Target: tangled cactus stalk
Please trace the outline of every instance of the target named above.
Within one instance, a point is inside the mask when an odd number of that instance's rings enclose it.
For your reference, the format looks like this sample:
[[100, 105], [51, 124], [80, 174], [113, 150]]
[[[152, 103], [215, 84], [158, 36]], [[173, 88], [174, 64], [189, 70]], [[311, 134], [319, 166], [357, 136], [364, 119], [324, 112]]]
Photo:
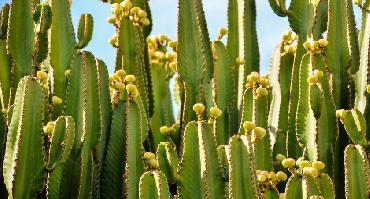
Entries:
[[276, 199], [321, 198], [365, 199], [370, 197], [370, 130], [370, 80], [369, 76], [370, 0], [354, 2], [362, 11], [361, 30], [357, 30], [351, 0], [292, 0], [289, 6], [282, 0], [269, 0], [272, 10], [279, 16], [288, 18], [291, 30], [283, 35], [273, 54], [269, 74], [260, 74], [258, 40], [256, 30], [256, 0], [228, 0], [228, 28], [221, 28], [215, 40], [210, 40], [202, 0], [178, 0], [178, 39], [172, 39], [165, 35], [150, 36], [152, 23], [148, 0], [110, 0], [112, 16], [107, 19], [117, 32], [108, 41], [116, 50], [115, 74], [109, 75], [106, 64], [84, 49], [92, 39], [94, 22], [91, 14], [81, 14], [76, 36], [71, 17], [71, 0], [48, 0], [43, 2], [27, 0], [13, 0], [1, 8], [0, 25], [0, 101], [2, 110], [0, 120], [0, 198], [168, 198], [233, 198], [237, 199], [256, 198]]

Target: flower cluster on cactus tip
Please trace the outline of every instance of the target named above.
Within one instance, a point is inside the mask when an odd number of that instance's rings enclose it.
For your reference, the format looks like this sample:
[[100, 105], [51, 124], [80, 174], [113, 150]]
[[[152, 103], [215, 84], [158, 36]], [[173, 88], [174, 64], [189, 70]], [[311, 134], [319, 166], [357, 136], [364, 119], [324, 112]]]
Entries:
[[297, 161], [292, 158], [287, 158], [281, 161], [282, 166], [286, 168], [292, 173], [297, 173], [303, 175], [309, 175], [316, 178], [317, 177], [319, 176], [321, 170], [325, 168], [325, 164], [323, 162], [319, 161], [315, 161], [311, 162], [307, 160], [304, 160], [302, 157], [297, 160]]
[[303, 45], [304, 47], [307, 51], [308, 52], [312, 54], [319, 53], [323, 53], [324, 49], [328, 46], [328, 41], [325, 39], [320, 39], [316, 41], [311, 38], [309, 38]]
[[134, 25], [141, 27], [150, 25], [150, 21], [147, 14], [144, 10], [139, 7], [133, 7], [131, 0], [124, 0], [124, 1], [120, 3], [116, 3], [112, 4], [111, 12], [115, 15], [108, 18], [108, 22], [113, 24], [117, 26], [119, 26], [119, 22], [122, 16], [123, 17], [127, 17], [131, 20], [133, 21]]

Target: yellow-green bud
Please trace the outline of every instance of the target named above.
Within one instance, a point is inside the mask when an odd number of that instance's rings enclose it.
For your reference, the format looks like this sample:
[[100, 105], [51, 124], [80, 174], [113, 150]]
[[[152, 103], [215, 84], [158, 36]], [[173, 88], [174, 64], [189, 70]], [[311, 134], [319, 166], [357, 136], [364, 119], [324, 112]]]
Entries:
[[51, 121], [50, 122], [49, 121], [45, 127], [44, 125], [43, 131], [48, 134], [52, 132], [55, 126], [55, 123]]
[[177, 71], [177, 62], [173, 62], [169, 63], [169, 66], [172, 70]]
[[300, 167], [298, 168], [302, 168], [300, 169], [307, 167], [311, 167], [311, 162], [307, 161], [308, 160], [304, 160], [300, 162], [298, 166]]
[[151, 159], [155, 159], [155, 154], [151, 152], [145, 152], [144, 155], [144, 159], [150, 160]]
[[305, 160], [303, 159], [305, 158], [301, 157], [297, 159], [296, 164], [298, 167], [300, 163], [301, 162]]
[[107, 21], [107, 22], [111, 24], [115, 24], [116, 22], [116, 17], [114, 16], [112, 16], [108, 18]]
[[318, 78], [315, 76], [310, 76], [310, 78], [309, 76], [307, 80], [309, 84], [316, 84], [318, 82]]
[[46, 72], [42, 71], [37, 71], [37, 75], [38, 79], [42, 80], [46, 80], [48, 78], [48, 74]]
[[155, 55], [158, 59], [163, 60], [165, 58], [165, 54], [164, 53], [160, 51], [156, 51], [155, 54]]
[[320, 39], [318, 42], [321, 47], [326, 47], [328, 45], [328, 41], [325, 39]]
[[130, 0], [126, 0], [122, 2], [121, 1], [120, 6], [123, 8], [128, 9], [132, 7], [132, 2]]
[[220, 116], [221, 116], [222, 112], [219, 108], [215, 107], [211, 107], [210, 110], [210, 116], [216, 118]]
[[53, 96], [52, 99], [52, 103], [55, 105], [59, 105], [63, 103], [63, 100], [57, 96]]
[[367, 85], [366, 88], [367, 93], [370, 94], [370, 85]]
[[122, 9], [118, 3], [114, 3], [111, 8], [112, 14], [118, 15], [121, 14], [122, 10]]
[[147, 18], [141, 18], [140, 21], [140, 23], [144, 25], [145, 26], [151, 25], [150, 24], [150, 20]]
[[259, 73], [257, 72], [252, 72], [249, 76], [248, 74], [249, 78], [250, 81], [255, 83], [258, 82], [260, 77], [259, 78]]
[[122, 81], [121, 80], [121, 76], [120, 76], [116, 73], [112, 75], [112, 79], [113, 79], [118, 82]]
[[268, 92], [266, 88], [260, 87], [256, 89], [256, 92], [258, 96], [267, 96], [268, 94]]
[[204, 112], [205, 108], [205, 107], [202, 103], [198, 103], [193, 106], [193, 111], [197, 113], [195, 114], [202, 114]]
[[147, 17], [147, 13], [143, 10], [139, 10], [138, 12], [138, 16], [141, 18], [146, 18]]
[[336, 116], [340, 118], [344, 116], [345, 110], [343, 109], [338, 109], [340, 110], [336, 110]]
[[126, 71], [121, 69], [122, 70], [118, 70], [114, 73], [121, 77], [125, 77], [126, 75]]
[[286, 158], [288, 159], [284, 159], [282, 162], [283, 167], [288, 168], [293, 168], [295, 165], [295, 160], [291, 158]]
[[125, 88], [125, 84], [121, 82], [116, 82], [114, 85], [115, 89], [117, 89], [119, 91], [123, 91]]
[[178, 45], [177, 41], [170, 41], [169, 43], [168, 41], [168, 46], [172, 48], [177, 48], [177, 43]]
[[319, 42], [318, 41], [314, 41], [313, 44], [313, 48], [316, 49], [319, 47]]
[[303, 174], [307, 175], [311, 175], [311, 167], [304, 167], [302, 171]]
[[276, 175], [279, 181], [283, 181], [287, 180], [287, 176], [284, 172], [280, 171], [279, 172], [278, 171]]
[[264, 77], [261, 77], [259, 80], [259, 84], [260, 84], [265, 87], [267, 87], [269, 83], [269, 79]]
[[325, 168], [325, 164], [323, 162], [319, 161], [315, 161], [312, 163], [312, 167], [318, 170], [321, 170]]
[[225, 35], [228, 34], [228, 30], [225, 28], [220, 28], [219, 31], [220, 36], [221, 35]]
[[285, 159], [287, 158], [285, 156], [281, 154], [277, 154], [276, 156], [276, 160], [280, 162], [284, 160]]
[[260, 182], [264, 182], [268, 179], [267, 178], [265, 175], [261, 174], [262, 175], [258, 175], [258, 181]]
[[116, 34], [113, 36], [108, 40], [111, 45], [114, 46], [117, 44], [118, 40], [118, 35]]
[[132, 84], [128, 84], [126, 87], [126, 89], [129, 95], [131, 95], [135, 97], [139, 96], [138, 95], [138, 91], [136, 86]]
[[125, 77], [125, 81], [131, 83], [135, 82], [136, 81], [136, 77], [133, 75], [128, 75]]
[[250, 132], [256, 128], [256, 127], [255, 123], [248, 121], [247, 121], [243, 123], [243, 128], [244, 126], [245, 131]]
[[64, 74], [66, 76], [64, 77], [69, 77], [71, 73], [71, 70], [69, 69], [67, 70], [66, 70]]
[[276, 172], [271, 171], [268, 176], [268, 178], [272, 180], [273, 181], [277, 181], [278, 178], [276, 174], [274, 173]]
[[266, 134], [266, 130], [264, 128], [260, 127], [256, 127], [256, 129], [255, 127], [253, 131], [255, 135], [258, 139], [259, 139], [263, 138]]
[[309, 50], [311, 47], [311, 42], [310, 41], [306, 41], [303, 45], [303, 47], [307, 50]]
[[158, 166], [157, 160], [155, 159], [150, 159], [149, 162], [150, 167], [155, 168], [159, 167]]
[[319, 70], [315, 70], [314, 72], [314, 76], [318, 77], [316, 78], [318, 79], [322, 78], [324, 74], [323, 71]]
[[142, 10], [138, 7], [134, 7], [130, 9], [130, 13], [133, 14], [135, 14], [139, 12], [139, 10]]

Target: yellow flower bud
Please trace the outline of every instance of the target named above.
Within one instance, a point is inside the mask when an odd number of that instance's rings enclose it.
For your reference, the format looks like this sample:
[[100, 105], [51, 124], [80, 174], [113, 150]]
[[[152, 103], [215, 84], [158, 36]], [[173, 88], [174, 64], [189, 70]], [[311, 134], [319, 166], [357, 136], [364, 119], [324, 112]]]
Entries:
[[116, 73], [112, 75], [112, 79], [118, 82], [122, 81], [121, 80], [121, 76], [120, 76]]
[[312, 163], [312, 167], [318, 170], [321, 170], [325, 168], [325, 164], [323, 162], [319, 161], [315, 161]]
[[147, 17], [147, 13], [143, 10], [139, 10], [138, 12], [138, 16], [141, 18], [146, 18]]
[[133, 75], [128, 75], [125, 77], [125, 81], [131, 83], [135, 82], [136, 81], [136, 77]]
[[267, 87], [269, 83], [269, 79], [264, 77], [261, 77], [259, 80], [259, 84], [260, 84], [265, 87]]
[[319, 81], [318, 80], [317, 76], [310, 76], [310, 78], [309, 76], [307, 80], [309, 84], [315, 84]]
[[260, 87], [256, 89], [256, 92], [258, 96], [267, 96], [268, 94], [268, 92], [266, 88]]
[[265, 182], [267, 179], [268, 178], [264, 175], [258, 175], [258, 181], [261, 182]]
[[343, 109], [339, 109], [341, 110], [336, 110], [336, 117], [339, 117], [340, 118], [344, 116], [345, 110]]
[[125, 88], [125, 84], [121, 82], [116, 82], [114, 85], [115, 89], [117, 89], [119, 91], [123, 91]]
[[150, 25], [151, 22], [150, 21], [148, 18], [141, 18], [140, 21], [141, 24], [145, 26], [146, 26]]
[[42, 80], [46, 80], [48, 78], [48, 74], [46, 72], [42, 71], [37, 71], [37, 75], [38, 79]]
[[319, 39], [319, 41], [318, 42], [321, 47], [326, 47], [328, 45], [328, 41], [325, 39]]
[[177, 44], [178, 45], [177, 41], [170, 41], [169, 43], [168, 41], [168, 46], [172, 48], [177, 48]]
[[271, 171], [268, 176], [268, 178], [272, 180], [273, 181], [277, 181], [278, 178], [276, 174], [274, 173], [276, 172]]
[[193, 106], [193, 111], [197, 113], [195, 114], [202, 114], [204, 112], [205, 108], [205, 107], [202, 103], [198, 103]]
[[47, 125], [48, 126], [44, 126], [43, 129], [44, 133], [49, 134], [53, 131], [54, 127], [55, 126], [51, 126]]
[[278, 171], [276, 175], [279, 181], [283, 181], [287, 180], [287, 176], [284, 172], [280, 171], [279, 172]]
[[260, 139], [264, 137], [266, 134], [266, 130], [264, 128], [260, 127], [255, 127], [253, 131], [255, 136], [256, 136], [256, 138]]
[[126, 71], [121, 69], [122, 70], [118, 70], [114, 73], [121, 77], [125, 77], [126, 75]]
[[249, 76], [248, 74], [249, 78], [250, 81], [255, 83], [258, 82], [260, 77], [259, 78], [259, 73], [257, 72], [252, 72]]
[[284, 160], [285, 159], [287, 158], [285, 156], [281, 154], [277, 154], [276, 156], [276, 160], [280, 162]]
[[244, 126], [245, 131], [250, 132], [254, 129], [256, 128], [256, 127], [255, 123], [248, 121], [247, 121], [243, 123], [243, 128]]
[[222, 112], [219, 108], [215, 107], [211, 107], [210, 110], [210, 116], [216, 118], [222, 115]]
[[121, 1], [120, 5], [122, 8], [127, 9], [131, 8], [132, 6], [132, 2], [130, 0], [126, 0], [122, 2]]
[[60, 98], [56, 96], [53, 96], [52, 99], [52, 103], [55, 105], [59, 105], [63, 103], [63, 100]]
[[126, 89], [129, 95], [131, 95], [135, 97], [139, 96], [138, 95], [137, 87], [136, 86], [132, 84], [128, 84], [126, 87]]
[[302, 171], [303, 174], [306, 175], [311, 175], [311, 167], [304, 167]]
[[306, 50], [309, 50], [311, 47], [311, 42], [310, 41], [306, 41], [303, 45]]
[[138, 10], [142, 10], [138, 7], [134, 7], [130, 9], [130, 13], [132, 14], [136, 14], [140, 11]]
[[308, 160], [304, 160], [300, 162], [298, 166], [300, 167], [298, 168], [302, 168], [300, 169], [307, 167], [311, 167], [311, 162], [307, 161]]
[[367, 93], [370, 94], [370, 85], [367, 85], [366, 88]]
[[149, 166], [153, 168], [157, 168], [158, 166], [158, 164], [156, 159], [150, 159], [149, 162]]
[[311, 176], [316, 177], [314, 178], [318, 177], [319, 173], [317, 169], [311, 167], [310, 171], [311, 170], [310, 172]]
[[111, 24], [115, 24], [116, 22], [116, 17], [114, 16], [112, 16], [108, 18], [107, 21], [107, 22]]
[[293, 168], [295, 165], [295, 160], [291, 158], [286, 158], [288, 159], [284, 159], [282, 162], [283, 167], [288, 168]]
[[71, 73], [71, 70], [69, 69], [67, 70], [66, 70], [64, 74], [66, 76], [64, 77], [69, 77]]
[[122, 11], [122, 9], [118, 3], [113, 3], [111, 8], [112, 14], [116, 15], [120, 15]]
[[144, 155], [144, 159], [150, 160], [151, 159], [155, 159], [155, 154], [151, 152], [145, 152]]
[[173, 62], [169, 63], [169, 66], [172, 70], [177, 71], [177, 62]]
[[322, 78], [324, 74], [323, 71], [319, 70], [315, 70], [314, 72], [314, 76], [318, 77], [316, 78], [318, 79]]
[[115, 46], [118, 42], [118, 36], [116, 33], [115, 35], [111, 37], [108, 41], [112, 46]]
[[301, 157], [297, 159], [296, 164], [298, 167], [300, 163], [301, 162], [305, 160], [303, 159], [305, 158]]

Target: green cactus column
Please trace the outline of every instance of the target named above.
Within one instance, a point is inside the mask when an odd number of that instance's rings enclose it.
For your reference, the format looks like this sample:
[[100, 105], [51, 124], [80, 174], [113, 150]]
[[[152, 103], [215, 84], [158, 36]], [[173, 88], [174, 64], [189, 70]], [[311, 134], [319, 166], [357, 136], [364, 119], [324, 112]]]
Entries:
[[[44, 95], [40, 84], [36, 78], [26, 77], [20, 80], [15, 98], [15, 105], [10, 124], [7, 138], [3, 169], [4, 179], [8, 192], [10, 198], [34, 198], [43, 188], [46, 175], [44, 165], [43, 142], [42, 126]], [[33, 155], [29, 155], [31, 151]]]

